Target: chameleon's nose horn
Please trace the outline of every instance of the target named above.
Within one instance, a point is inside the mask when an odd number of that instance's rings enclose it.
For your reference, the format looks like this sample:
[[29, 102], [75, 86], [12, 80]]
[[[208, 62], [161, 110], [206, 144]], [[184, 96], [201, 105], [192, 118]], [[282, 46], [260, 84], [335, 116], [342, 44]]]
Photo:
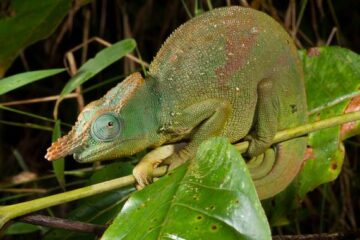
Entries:
[[61, 139], [57, 140], [59, 141], [54, 142], [47, 150], [45, 157], [47, 160], [52, 161], [58, 159], [67, 155], [63, 143], [65, 142], [61, 141], [60, 141]]
[[47, 149], [47, 154], [46, 152], [45, 158], [50, 161], [53, 161], [66, 156], [72, 154], [74, 148], [75, 149], [77, 147], [71, 139], [73, 139], [67, 135], [60, 138], [55, 142]]

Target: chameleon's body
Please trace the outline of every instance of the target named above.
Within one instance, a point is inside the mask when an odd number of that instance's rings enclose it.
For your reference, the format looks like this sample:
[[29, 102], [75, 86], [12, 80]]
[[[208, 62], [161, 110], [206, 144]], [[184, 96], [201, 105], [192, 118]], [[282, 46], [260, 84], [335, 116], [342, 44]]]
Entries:
[[[177, 165], [193, 156], [198, 145], [204, 140], [212, 136], [224, 135], [233, 143], [245, 138], [251, 142], [247, 155], [253, 157], [265, 152], [269, 147], [277, 131], [299, 125], [307, 121], [306, 112], [306, 101], [301, 64], [292, 40], [281, 26], [268, 16], [260, 12], [246, 8], [228, 7], [208, 12], [187, 22], [178, 28], [167, 40], [151, 64], [148, 75], [144, 81], [139, 73], [133, 74], [109, 92], [103, 98], [88, 105], [80, 115], [77, 123], [69, 134], [61, 139], [48, 150], [47, 159], [52, 160], [68, 154], [75, 153], [75, 158], [82, 162], [110, 159], [131, 155], [149, 147], [155, 148], [164, 144], [187, 140], [188, 144], [181, 150], [167, 158], [164, 162]], [[264, 158], [261, 163], [251, 162], [250, 167], [260, 198], [267, 198], [284, 189], [292, 180], [300, 168], [306, 145], [306, 138], [298, 138], [277, 145], [274, 158], [274, 150], [267, 150]], [[138, 168], [138, 174], [152, 171], [144, 165]], [[112, 112], [99, 121], [95, 127], [94, 123], [103, 113]], [[157, 166], [161, 161], [153, 161], [151, 167]], [[112, 120], [108, 126], [100, 121]], [[100, 139], [95, 136], [99, 125]], [[113, 119], [120, 131], [114, 130]], [[134, 176], [141, 180], [141, 176]]]

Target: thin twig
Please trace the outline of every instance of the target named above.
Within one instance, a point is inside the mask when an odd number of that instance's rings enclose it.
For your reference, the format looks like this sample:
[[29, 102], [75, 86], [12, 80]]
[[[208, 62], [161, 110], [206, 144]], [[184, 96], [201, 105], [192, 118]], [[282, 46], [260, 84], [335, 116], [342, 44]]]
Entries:
[[326, 46], [329, 46], [331, 42], [337, 31], [337, 28], [335, 27], [334, 26], [326, 42]]
[[4, 192], [17, 193], [47, 193], [47, 189], [39, 188], [20, 188], [22, 189], [14, 188], [8, 188], [6, 189], [0, 189], [0, 192]]
[[32, 123], [22, 123], [10, 121], [1, 120], [0, 118], [0, 124], [3, 124], [13, 126], [25, 128], [29, 128], [41, 130], [53, 132], [53, 128], [40, 125]]
[[186, 13], [190, 19], [193, 18], [193, 17], [189, 9], [184, 0], [181, 0], [181, 2], [183, 6]]
[[28, 71], [30, 70], [30, 68], [27, 60], [25, 54], [25, 50], [23, 50], [22, 52], [21, 50], [20, 57], [20, 58], [25, 70]]
[[358, 239], [360, 236], [360, 230], [358, 231], [349, 232], [331, 233], [314, 234], [300, 235], [277, 235], [272, 237], [273, 240], [338, 240], [342, 239], [345, 240], [354, 239]]
[[240, 4], [245, 7], [250, 7], [249, 2], [248, 4], [247, 0], [240, 0]]
[[[43, 102], [54, 101], [58, 99], [59, 99], [59, 95], [51, 95], [53, 96], [48, 96], [44, 97], [36, 98], [21, 100], [6, 102], [0, 103], [0, 105], [7, 106], [19, 105], [28, 104], [38, 103]], [[76, 98], [77, 97], [77, 93], [71, 93], [64, 96], [64, 99], [72, 98]]]
[[43, 215], [26, 215], [28, 216], [23, 216], [16, 219], [18, 221], [32, 224], [39, 225], [47, 227], [63, 229], [73, 231], [75, 231], [91, 233], [101, 236], [106, 229], [106, 226], [95, 224], [86, 223], [78, 221], [71, 220], [54, 217], [47, 216]]

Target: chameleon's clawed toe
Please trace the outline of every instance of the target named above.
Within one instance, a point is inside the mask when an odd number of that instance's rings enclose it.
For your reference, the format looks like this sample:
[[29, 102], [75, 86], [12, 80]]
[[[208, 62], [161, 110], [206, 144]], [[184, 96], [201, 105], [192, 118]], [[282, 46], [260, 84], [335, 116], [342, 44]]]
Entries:
[[138, 164], [133, 170], [133, 175], [136, 180], [136, 187], [139, 191], [140, 190], [153, 182], [153, 166], [150, 164]]

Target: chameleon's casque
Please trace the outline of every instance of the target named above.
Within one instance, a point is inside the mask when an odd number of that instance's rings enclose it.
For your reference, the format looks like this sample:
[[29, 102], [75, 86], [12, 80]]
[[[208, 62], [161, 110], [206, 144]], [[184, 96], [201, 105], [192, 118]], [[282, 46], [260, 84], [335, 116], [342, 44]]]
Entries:
[[134, 154], [146, 148], [156, 148], [164, 144], [187, 141], [187, 145], [164, 160], [152, 157], [144, 158], [135, 169], [134, 174], [140, 184], [147, 184], [153, 168], [162, 163], [176, 166], [193, 157], [199, 144], [209, 137], [221, 135], [228, 137], [229, 141], [236, 142], [244, 138], [250, 142], [247, 156], [254, 157], [248, 165], [260, 198], [268, 198], [283, 190], [293, 179], [301, 167], [306, 146], [306, 138], [299, 138], [280, 143], [273, 147], [269, 147], [277, 131], [302, 124], [307, 121], [306, 97], [304, 88], [302, 68], [293, 41], [282, 27], [275, 21], [264, 13], [247, 8], [235, 7], [228, 7], [213, 10], [192, 19], [181, 26], [167, 39], [151, 64], [148, 75], [143, 79], [139, 73], [134, 73], [107, 93], [104, 97], [89, 104], [79, 116], [77, 122], [69, 134], [60, 139], [49, 148], [46, 159], [53, 160], [72, 153], [79, 162], [85, 162], [117, 158]]

